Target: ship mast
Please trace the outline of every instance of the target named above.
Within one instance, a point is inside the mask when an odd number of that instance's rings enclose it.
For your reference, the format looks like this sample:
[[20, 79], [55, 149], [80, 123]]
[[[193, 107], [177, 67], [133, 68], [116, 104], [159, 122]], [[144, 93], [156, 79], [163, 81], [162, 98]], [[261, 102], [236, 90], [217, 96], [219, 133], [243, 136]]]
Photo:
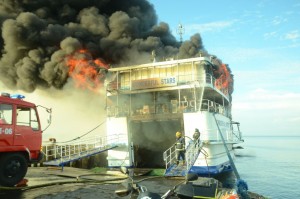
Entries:
[[179, 34], [180, 38], [180, 42], [182, 43], [183, 39], [183, 37], [182, 37], [184, 33], [185, 30], [182, 24], [180, 22], [176, 30], [177, 34]]

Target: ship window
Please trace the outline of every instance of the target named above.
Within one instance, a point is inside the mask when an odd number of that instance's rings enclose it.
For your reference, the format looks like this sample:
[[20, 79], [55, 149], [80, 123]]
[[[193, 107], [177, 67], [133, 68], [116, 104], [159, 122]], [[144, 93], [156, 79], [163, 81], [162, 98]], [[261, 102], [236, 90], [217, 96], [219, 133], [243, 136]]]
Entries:
[[129, 90], [130, 88], [130, 73], [126, 72], [128, 73], [122, 73], [120, 76], [121, 89], [124, 90]]
[[171, 76], [172, 72], [172, 69], [173, 68], [169, 67], [164, 69], [167, 69], [165, 71], [166, 73], [166, 77]]
[[192, 69], [190, 64], [181, 64], [178, 69], [179, 74], [178, 75], [178, 80], [179, 84], [184, 84], [192, 80], [192, 72], [191, 74]]
[[153, 78], [154, 77], [160, 77], [160, 69], [158, 68], [154, 68]]
[[147, 69], [143, 69], [141, 72], [141, 78], [143, 79], [147, 79], [148, 77], [148, 70]]

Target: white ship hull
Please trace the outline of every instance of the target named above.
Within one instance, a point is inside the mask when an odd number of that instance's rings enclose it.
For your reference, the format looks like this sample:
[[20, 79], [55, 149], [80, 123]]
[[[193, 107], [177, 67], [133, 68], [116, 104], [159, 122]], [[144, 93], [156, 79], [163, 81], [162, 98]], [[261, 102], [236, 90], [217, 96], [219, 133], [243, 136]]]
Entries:
[[[203, 111], [205, 112], [189, 113], [183, 113], [183, 119], [185, 130], [186, 142], [190, 142], [195, 128], [199, 129], [201, 133], [200, 138], [204, 145], [200, 154], [191, 169], [191, 172], [194, 172], [204, 176], [209, 175], [216, 175], [225, 172], [230, 171], [231, 169], [228, 157], [213, 116], [211, 112]], [[150, 165], [147, 167], [163, 167], [164, 165], [151, 164], [154, 162], [163, 162], [163, 156], [162, 158], [163, 151], [171, 145], [175, 140], [172, 130], [167, 137], [171, 141], [166, 141], [165, 147], [160, 147], [155, 143], [154, 143], [151, 135], [148, 139], [144, 139], [143, 142], [148, 143], [153, 147], [148, 150], [153, 151], [159, 150], [157, 152], [148, 154], [151, 157], [140, 157], [144, 154], [135, 152], [133, 146], [135, 141], [132, 139], [135, 132], [128, 132], [133, 127], [128, 127], [128, 122], [126, 117], [120, 117], [118, 118], [110, 118], [107, 122], [107, 131], [116, 136], [123, 135], [120, 143], [123, 147], [108, 151], [108, 167], [117, 167], [121, 166], [134, 167], [138, 166], [139, 162], [143, 162], [148, 161], [143, 165]], [[234, 157], [233, 149], [233, 145], [243, 142], [232, 132], [232, 129], [230, 123], [230, 119], [220, 115], [216, 115], [217, 120], [223, 135], [226, 139], [226, 145], [230, 152], [231, 157]], [[145, 132], [139, 132], [140, 135], [151, 134], [145, 130]]]

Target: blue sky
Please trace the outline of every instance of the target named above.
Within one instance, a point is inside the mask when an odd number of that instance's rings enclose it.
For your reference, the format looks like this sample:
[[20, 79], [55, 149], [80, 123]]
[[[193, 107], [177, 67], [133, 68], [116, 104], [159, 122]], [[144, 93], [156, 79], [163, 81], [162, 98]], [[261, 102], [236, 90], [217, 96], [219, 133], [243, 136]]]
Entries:
[[149, 0], [154, 6], [159, 20], [168, 23], [173, 34], [179, 40], [179, 36], [175, 30], [180, 22], [185, 28], [183, 39], [189, 39], [194, 33], [200, 33], [206, 50], [210, 53], [218, 56], [223, 62], [228, 64], [234, 74], [235, 86], [233, 97], [233, 119], [240, 122], [244, 135], [300, 135], [300, 68], [300, 1], [294, 0], [280, 0], [276, 1], [266, 0], [239, 1], [217, 0], [207, 1], [191, 0], [187, 1], [155, 0]]

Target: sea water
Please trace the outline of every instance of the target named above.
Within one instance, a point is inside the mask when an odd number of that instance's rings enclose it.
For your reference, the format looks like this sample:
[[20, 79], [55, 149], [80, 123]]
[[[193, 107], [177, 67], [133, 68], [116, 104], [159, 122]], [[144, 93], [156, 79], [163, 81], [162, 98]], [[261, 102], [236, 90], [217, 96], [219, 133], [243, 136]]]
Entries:
[[249, 191], [254, 192], [273, 199], [300, 199], [300, 136], [279, 136], [275, 137], [265, 136], [250, 136], [248, 137], [244, 137], [245, 142], [242, 145], [244, 149], [240, 149], [236, 150], [238, 156], [235, 157], [235, 165], [239, 174], [241, 179], [247, 182]]

